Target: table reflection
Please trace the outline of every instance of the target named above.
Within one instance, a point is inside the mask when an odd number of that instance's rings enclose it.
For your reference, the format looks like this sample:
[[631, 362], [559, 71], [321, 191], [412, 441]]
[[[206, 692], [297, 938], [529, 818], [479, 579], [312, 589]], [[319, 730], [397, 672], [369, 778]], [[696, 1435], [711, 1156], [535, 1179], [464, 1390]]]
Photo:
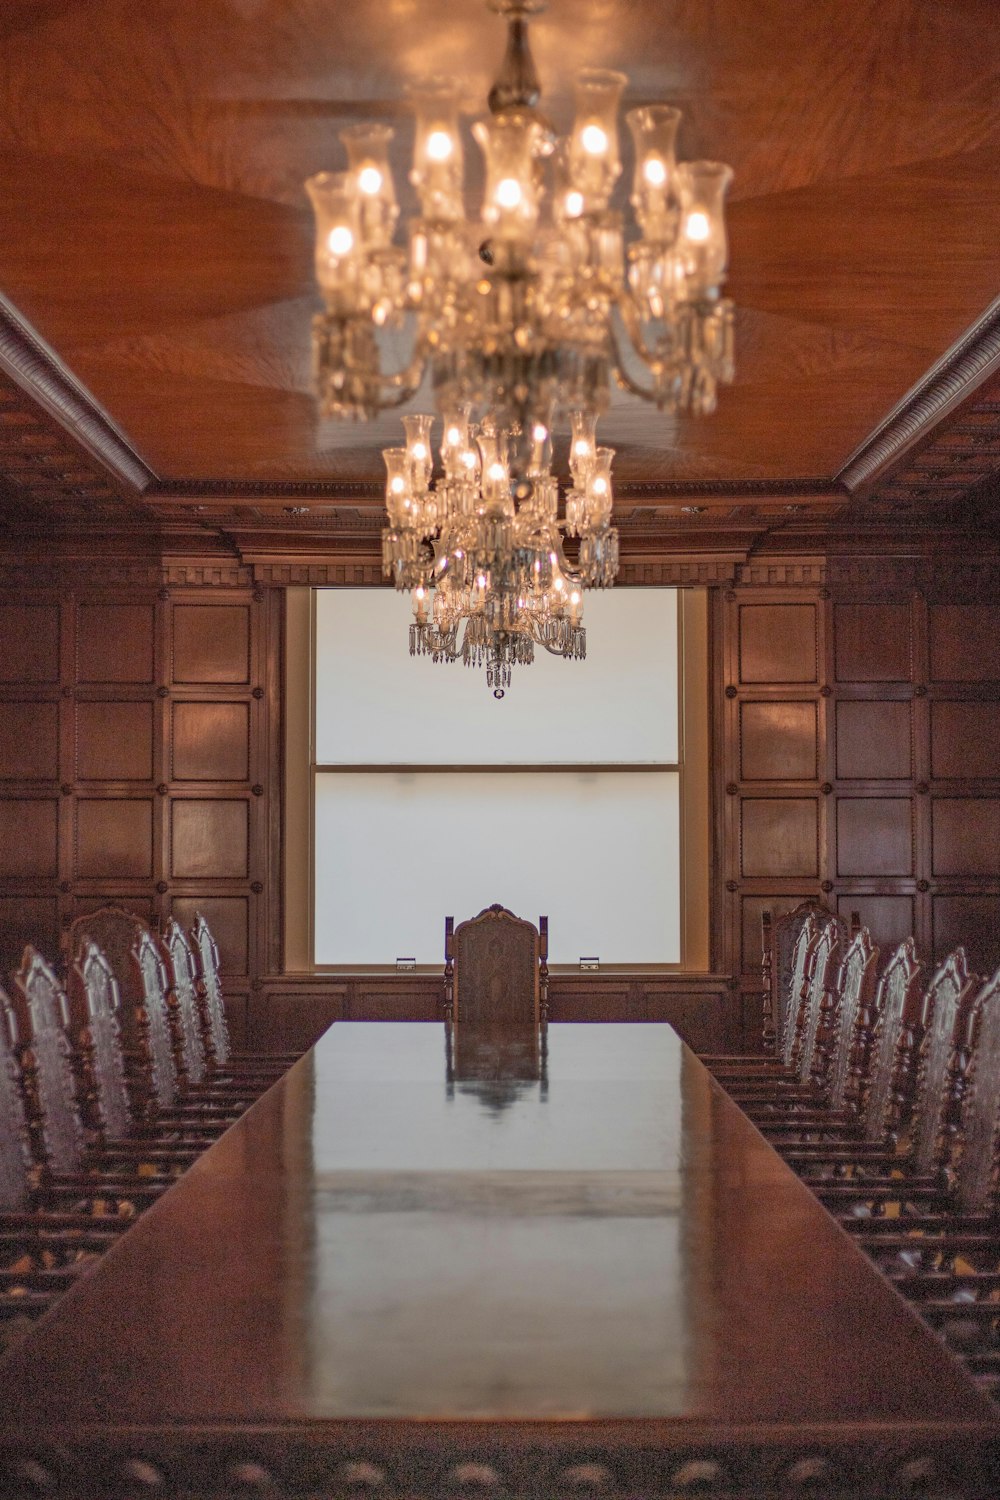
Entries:
[[512, 1105], [534, 1085], [538, 1087], [540, 1100], [546, 1099], [548, 1086], [548, 1027], [533, 1025], [501, 1027], [459, 1021], [445, 1025], [447, 1097], [453, 1097], [456, 1089], [466, 1096], [478, 1098], [487, 1111], [498, 1112]]

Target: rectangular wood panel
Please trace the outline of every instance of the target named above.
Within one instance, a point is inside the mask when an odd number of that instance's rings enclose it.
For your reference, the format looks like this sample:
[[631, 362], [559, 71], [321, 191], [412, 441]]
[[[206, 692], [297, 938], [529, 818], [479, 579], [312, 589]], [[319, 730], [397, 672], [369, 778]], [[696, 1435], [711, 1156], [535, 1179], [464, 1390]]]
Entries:
[[934, 957], [939, 963], [957, 944], [964, 947], [972, 970], [988, 977], [994, 973], [1000, 961], [1000, 896], [985, 894], [941, 895], [933, 897], [933, 925]]
[[20, 897], [0, 897], [0, 973], [5, 984], [8, 974], [20, 965], [24, 948], [29, 944], [38, 949], [53, 965], [59, 961], [59, 924], [55, 898], [18, 896]]
[[76, 708], [77, 776], [84, 781], [149, 780], [153, 777], [153, 705], [149, 702], [78, 702]]
[[0, 876], [16, 878], [35, 877], [54, 877], [58, 872], [57, 832], [58, 824], [58, 801], [54, 798], [17, 798], [0, 799]]
[[838, 912], [846, 924], [850, 924], [852, 912], [857, 912], [862, 924], [869, 929], [873, 941], [880, 949], [880, 969], [898, 944], [914, 933], [913, 897], [909, 896], [868, 895], [850, 893], [838, 897]]
[[346, 1018], [344, 1007], [345, 990], [331, 986], [330, 990], [317, 995], [271, 993], [265, 1003], [253, 1007], [250, 1018], [249, 1043], [254, 1050], [265, 1051], [304, 1050], [313, 1045], [332, 1023]]
[[154, 631], [154, 609], [153, 605], [105, 604], [81, 604], [77, 616], [77, 669], [79, 682], [97, 683], [152, 682], [154, 667], [153, 635]]
[[811, 604], [743, 605], [739, 611], [739, 664], [740, 680], [745, 683], [804, 683], [817, 681], [816, 607]]
[[247, 873], [248, 851], [248, 803], [244, 800], [212, 800], [205, 798], [176, 798], [171, 804], [172, 838], [171, 873], [175, 878], [220, 877], [245, 877]]
[[837, 803], [837, 873], [841, 876], [908, 875], [913, 873], [913, 855], [910, 798], [840, 797]]
[[815, 702], [775, 702], [759, 703], [744, 701], [740, 710], [741, 746], [741, 777], [745, 780], [815, 779], [817, 771], [817, 710]]
[[249, 767], [249, 708], [246, 703], [180, 702], [173, 705], [172, 724], [172, 775], [177, 780], [246, 781]]
[[58, 774], [58, 705], [51, 702], [8, 701], [0, 705], [0, 779], [47, 780], [55, 779]]
[[1000, 701], [958, 701], [942, 700], [931, 703], [931, 769], [933, 777], [947, 779], [970, 778], [1000, 778]]
[[762, 933], [762, 913], [769, 911], [774, 919], [786, 914], [806, 899], [819, 900], [816, 887], [791, 894], [744, 896], [741, 903], [741, 951], [743, 972], [756, 975], [761, 973], [763, 944]]
[[1000, 638], [998, 632], [1000, 609], [993, 605], [938, 604], [931, 606], [929, 613], [931, 676], [934, 681], [1000, 681]]
[[935, 798], [932, 809], [933, 851], [932, 869], [933, 875], [980, 875], [1000, 878], [1000, 798]]
[[213, 605], [179, 604], [173, 608], [173, 680], [178, 683], [246, 683], [249, 679], [249, 643], [250, 611], [244, 605]]
[[817, 803], [814, 798], [775, 798], [745, 798], [742, 803], [742, 873], [746, 876], [816, 876], [818, 872], [818, 848]]
[[443, 983], [423, 984], [412, 988], [383, 986], [378, 980], [359, 980], [349, 994], [344, 1016], [344, 1020], [388, 1021], [397, 1020], [435, 1021], [441, 1019], [443, 999]]
[[839, 779], [908, 779], [912, 772], [910, 706], [907, 702], [840, 701], [836, 708], [836, 774]]
[[149, 878], [152, 874], [152, 805], [150, 800], [133, 798], [80, 798], [77, 803], [77, 875], [87, 878]]
[[910, 607], [905, 604], [839, 604], [834, 609], [836, 679], [847, 682], [909, 682], [911, 674], [911, 630]]
[[48, 683], [57, 681], [59, 674], [59, 610], [57, 605], [0, 604], [0, 681], [11, 683]]
[[248, 900], [243, 897], [225, 897], [203, 896], [195, 897], [173, 898], [172, 913], [181, 926], [188, 932], [193, 926], [199, 912], [208, 924], [219, 948], [220, 966], [222, 974], [246, 975], [248, 969], [249, 947], [249, 923]]

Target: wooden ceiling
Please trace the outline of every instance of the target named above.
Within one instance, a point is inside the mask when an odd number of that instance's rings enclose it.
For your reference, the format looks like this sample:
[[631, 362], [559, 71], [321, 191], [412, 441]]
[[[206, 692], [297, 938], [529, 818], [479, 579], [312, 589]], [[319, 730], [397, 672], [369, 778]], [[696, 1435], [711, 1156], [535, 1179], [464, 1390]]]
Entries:
[[[20, 373], [0, 397], [0, 459], [9, 516], [23, 519], [46, 506], [140, 505], [168, 518], [190, 507], [254, 506], [279, 516], [299, 504], [379, 505], [382, 446], [398, 440], [398, 419], [318, 430], [309, 390], [309, 323], [314, 307], [310, 216], [301, 183], [313, 170], [342, 163], [337, 131], [351, 119], [388, 117], [398, 129], [397, 183], [403, 191], [411, 130], [405, 99], [407, 84], [434, 69], [464, 80], [470, 112], [479, 111], [503, 50], [503, 24], [474, 0], [145, 0], [8, 0], [0, 9], [0, 198], [0, 291], [55, 355], [52, 366], [111, 435], [118, 460], [85, 481], [74, 446], [38, 462], [17, 408]], [[1000, 316], [982, 322], [961, 383], [940, 372], [934, 400], [906, 396], [986, 312], [996, 294], [1000, 218], [1000, 6], [990, 0], [603, 0], [553, 0], [531, 30], [548, 110], [567, 124], [571, 73], [586, 63], [619, 67], [630, 76], [627, 105], [665, 99], [683, 108], [682, 153], [731, 161], [731, 292], [738, 305], [738, 376], [712, 419], [672, 421], [628, 397], [602, 421], [601, 438], [617, 447], [616, 488], [624, 511], [660, 500], [696, 518], [700, 507], [842, 508], [856, 489], [904, 510], [922, 485], [930, 509], [955, 499], [956, 484], [901, 470], [944, 415], [956, 421], [1000, 359]], [[962, 492], [988, 478], [990, 441], [964, 471]]]

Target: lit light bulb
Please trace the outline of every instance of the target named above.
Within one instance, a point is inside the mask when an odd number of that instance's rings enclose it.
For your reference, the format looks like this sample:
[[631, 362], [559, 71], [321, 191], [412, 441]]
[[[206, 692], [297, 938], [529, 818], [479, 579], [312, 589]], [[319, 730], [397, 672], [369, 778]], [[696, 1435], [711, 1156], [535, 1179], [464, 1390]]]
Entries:
[[607, 150], [609, 142], [606, 131], [599, 125], [591, 123], [582, 130], [580, 138], [582, 147], [587, 154], [595, 156], [603, 154]]
[[598, 494], [602, 494], [606, 493], [608, 487], [607, 482], [603, 477], [598, 476], [593, 480], [592, 485], [594, 493]]
[[453, 447], [458, 446], [461, 440], [461, 433], [459, 427], [452, 426], [447, 429], [446, 438], [448, 445]]
[[538, 422], [533, 429], [533, 438], [536, 443], [544, 443], [548, 437], [548, 430], [544, 424]]
[[503, 464], [499, 461], [495, 461], [488, 467], [487, 476], [490, 480], [497, 482], [504, 480], [506, 476], [506, 472]]
[[426, 596], [426, 590], [422, 585], [418, 585], [414, 592], [415, 598], [419, 601], [423, 601]]
[[405, 480], [399, 475], [393, 477], [390, 483], [390, 489], [392, 493], [397, 494], [402, 493], [405, 487]]
[[476, 584], [478, 589], [485, 590], [486, 588], [486, 580], [485, 575], [481, 574], [477, 577]]
[[357, 184], [360, 191], [368, 196], [372, 196], [378, 193], [382, 186], [383, 180], [382, 173], [373, 164], [363, 168], [358, 175]]
[[566, 216], [570, 218], [578, 217], [583, 213], [584, 203], [583, 195], [578, 190], [572, 190], [566, 193], [564, 201], [564, 208]]
[[574, 455], [581, 458], [588, 457], [591, 453], [591, 446], [587, 440], [582, 438], [576, 440], [573, 446]]
[[416, 461], [421, 462], [427, 457], [428, 451], [426, 446], [422, 441], [418, 441], [413, 445], [412, 452], [412, 458]]
[[470, 450], [465, 450], [461, 456], [461, 461], [464, 467], [470, 470], [474, 469], [477, 461], [475, 454]]
[[560, 577], [556, 577], [553, 584], [555, 590], [560, 593], [564, 592], [565, 588], [564, 580]]
[[666, 166], [662, 159], [655, 157], [650, 157], [644, 162], [643, 174], [647, 183], [654, 187], [660, 187], [665, 184], [667, 176]]
[[501, 208], [510, 210], [516, 208], [522, 200], [522, 189], [520, 183], [514, 178], [505, 178], [500, 181], [495, 192], [496, 202]]
[[426, 144], [426, 153], [429, 159], [436, 162], [442, 162], [448, 160], [452, 154], [453, 144], [450, 134], [444, 130], [438, 129], [430, 132]]
[[353, 247], [354, 239], [352, 231], [346, 225], [338, 225], [331, 230], [328, 237], [328, 248], [332, 254], [339, 257], [347, 255]]
[[687, 216], [685, 224], [685, 233], [688, 240], [697, 243], [702, 243], [708, 240], [710, 232], [708, 216], [703, 211], [693, 211]]
[[578, 590], [573, 590], [570, 595], [570, 603], [575, 606], [580, 604], [581, 600], [581, 596]]

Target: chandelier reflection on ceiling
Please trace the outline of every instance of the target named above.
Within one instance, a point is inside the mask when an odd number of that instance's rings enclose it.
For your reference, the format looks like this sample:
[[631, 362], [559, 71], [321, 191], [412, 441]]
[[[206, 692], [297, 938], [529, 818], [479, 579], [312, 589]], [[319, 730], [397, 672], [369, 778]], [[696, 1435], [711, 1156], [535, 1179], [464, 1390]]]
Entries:
[[[609, 205], [621, 169], [616, 114], [626, 79], [621, 73], [589, 69], [576, 76], [573, 130], [562, 141], [537, 107], [540, 90], [528, 43], [528, 16], [544, 8], [544, 0], [487, 0], [508, 22], [507, 54], [488, 100], [490, 114], [471, 126], [486, 166], [481, 218], [466, 219], [458, 91], [451, 81], [434, 80], [413, 91], [416, 123], [411, 181], [420, 199], [420, 214], [407, 225], [407, 250], [393, 243], [399, 212], [387, 151], [394, 132], [383, 124], [356, 124], [342, 131], [349, 170], [315, 175], [306, 183], [316, 217], [316, 275], [326, 306], [313, 322], [315, 389], [323, 416], [366, 418], [410, 402], [427, 376], [444, 423], [443, 480], [431, 484], [430, 417], [406, 417], [407, 446], [386, 451], [388, 527], [383, 535], [383, 565], [398, 587], [413, 590], [412, 651], [486, 666], [490, 685], [502, 692], [513, 664], [531, 660], [535, 644], [568, 658], [585, 655], [580, 591], [614, 581], [618, 538], [611, 525], [610, 449], [595, 448], [594, 423], [609, 404], [612, 382], [672, 413], [708, 414], [715, 409], [717, 386], [733, 379], [733, 305], [720, 294], [728, 261], [723, 202], [732, 172], [717, 162], [675, 160], [679, 110], [654, 103], [627, 112], [634, 153], [631, 199], [636, 226], [626, 247], [622, 213]], [[571, 487], [560, 519], [558, 486], [550, 470], [553, 423], [572, 416]], [[383, 347], [398, 347], [403, 329], [412, 331], [411, 354], [397, 368], [383, 369]], [[579, 556], [571, 567], [562, 549], [563, 534], [579, 538]]]

